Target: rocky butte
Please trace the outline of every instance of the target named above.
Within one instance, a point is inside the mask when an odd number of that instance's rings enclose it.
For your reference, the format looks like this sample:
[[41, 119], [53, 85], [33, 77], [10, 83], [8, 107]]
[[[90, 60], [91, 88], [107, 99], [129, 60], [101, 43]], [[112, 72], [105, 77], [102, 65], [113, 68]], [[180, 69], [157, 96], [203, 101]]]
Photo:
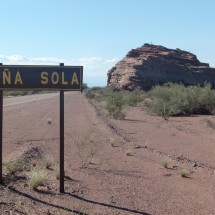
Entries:
[[138, 87], [144, 90], [149, 90], [155, 85], [161, 85], [168, 82], [179, 83], [186, 85], [204, 85], [204, 82], [208, 82], [212, 84], [213, 87], [215, 87], [215, 68], [211, 68], [208, 63], [203, 63], [199, 61], [195, 55], [189, 52], [178, 49], [169, 49], [165, 47], [157, 45], [145, 44], [142, 47], [129, 51], [127, 55], [120, 61], [110, 70], [108, 72], [108, 86], [113, 85], [120, 89], [132, 90]]

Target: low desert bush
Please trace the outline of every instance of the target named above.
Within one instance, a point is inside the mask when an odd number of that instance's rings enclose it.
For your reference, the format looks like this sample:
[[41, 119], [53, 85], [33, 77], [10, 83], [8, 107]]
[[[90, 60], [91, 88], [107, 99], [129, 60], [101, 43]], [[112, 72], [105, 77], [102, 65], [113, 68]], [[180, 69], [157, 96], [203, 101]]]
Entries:
[[89, 89], [85, 91], [85, 96], [89, 99], [94, 99], [95, 97], [95, 95], [93, 91]]
[[204, 87], [196, 86], [191, 86], [185, 87], [184, 85], [168, 83], [162, 86], [155, 86], [152, 90], [148, 92], [148, 96], [153, 100], [149, 102], [148, 101], [147, 106], [151, 112], [159, 116], [164, 116], [162, 117], [167, 118], [170, 116], [182, 115], [201, 114], [213, 114], [215, 107], [215, 91], [213, 90], [211, 85], [206, 83]]
[[58, 168], [56, 168], [54, 172], [55, 174], [56, 179], [58, 179], [59, 181], [60, 177], [60, 169]]
[[137, 103], [141, 102], [145, 99], [145, 95], [146, 95], [144, 91], [137, 89], [136, 89], [133, 91], [121, 91], [115, 87], [113, 86], [109, 87], [103, 87], [105, 88], [97, 87], [89, 88], [89, 89], [85, 91], [85, 96], [90, 99], [94, 99], [98, 101], [107, 101], [111, 99], [113, 97], [119, 95], [117, 96], [121, 96], [123, 101], [124, 105], [131, 106], [136, 106], [137, 104]]
[[109, 141], [111, 146], [114, 147], [115, 145], [115, 139], [114, 138], [110, 138]]
[[1, 194], [1, 203], [5, 202], [7, 205], [9, 203], [12, 195], [10, 191], [10, 188], [7, 186], [6, 186]]
[[180, 172], [181, 177], [187, 177], [189, 173], [186, 169], [182, 169]]
[[[167, 83], [162, 86], [155, 86], [153, 89], [146, 93], [144, 91], [136, 89], [136, 90], [130, 92], [128, 91], [121, 91], [114, 87], [115, 86], [102, 88], [100, 87], [96, 87], [86, 90], [85, 94], [88, 99], [94, 99], [99, 102], [103, 101], [106, 102], [106, 106], [109, 114], [116, 118], [123, 119], [125, 116], [124, 110], [126, 106], [137, 106], [138, 103], [144, 102], [144, 103], [152, 113], [162, 117], [167, 118], [171, 116], [183, 115], [200, 114], [215, 114], [215, 92], [212, 88], [211, 84], [207, 83], [202, 87], [198, 86], [191, 86], [185, 87], [184, 85], [180, 84]], [[150, 98], [146, 101], [144, 100], [146, 97]]]
[[117, 119], [124, 119], [125, 115], [124, 111], [124, 107], [123, 98], [119, 95], [114, 95], [114, 96], [110, 98], [107, 102], [107, 106], [106, 107], [110, 115]]
[[53, 160], [51, 156], [49, 155], [45, 156], [44, 155], [43, 162], [45, 166], [45, 168], [49, 169], [53, 164]]
[[[58, 179], [59, 181], [60, 177], [60, 169], [61, 168], [57, 167], [54, 172], [55, 174], [56, 179]], [[66, 170], [64, 170], [64, 176], [66, 174]]]
[[130, 149], [129, 148], [126, 152], [126, 155], [129, 156], [133, 156], [133, 151]]
[[26, 163], [23, 159], [19, 159], [15, 161], [12, 161], [6, 164], [6, 168], [9, 173], [14, 174], [19, 171], [21, 171], [26, 167]]
[[29, 172], [28, 177], [28, 183], [31, 188], [36, 189], [38, 188], [36, 187], [43, 186], [47, 180], [47, 176], [44, 171], [37, 169], [33, 169]]
[[99, 102], [102, 101], [106, 101], [110, 98], [115, 94], [119, 93], [119, 92], [116, 88], [112, 87], [94, 87], [87, 89], [85, 92], [85, 96], [90, 99], [94, 99]]
[[125, 111], [124, 111], [127, 106], [137, 106], [137, 104], [141, 102], [145, 99], [146, 96], [145, 92], [137, 89], [131, 92], [129, 91], [121, 91], [112, 85], [111, 87], [107, 87], [103, 88], [99, 87], [94, 87], [90, 89], [88, 89], [85, 93], [86, 98], [97, 100], [95, 101], [100, 102], [102, 101], [106, 103], [106, 108], [111, 116], [112, 116], [117, 119], [124, 119], [125, 115]]
[[143, 102], [146, 96], [146, 93], [143, 91], [138, 89], [134, 89], [136, 90], [129, 92], [131, 91], [125, 91], [123, 92], [123, 96], [124, 104], [128, 106], [137, 106], [138, 103]]
[[75, 131], [74, 132], [73, 137], [73, 141], [74, 143], [77, 147], [77, 155], [78, 155], [81, 162], [81, 164], [80, 168], [86, 168], [91, 164], [92, 164], [95, 159], [96, 156], [100, 149], [101, 149], [102, 145], [96, 131], [90, 129], [89, 131], [88, 131], [83, 135], [81, 137], [77, 135]]
[[164, 159], [163, 161], [162, 159], [162, 164], [164, 168], [168, 168], [168, 164], [169, 164], [168, 160]]

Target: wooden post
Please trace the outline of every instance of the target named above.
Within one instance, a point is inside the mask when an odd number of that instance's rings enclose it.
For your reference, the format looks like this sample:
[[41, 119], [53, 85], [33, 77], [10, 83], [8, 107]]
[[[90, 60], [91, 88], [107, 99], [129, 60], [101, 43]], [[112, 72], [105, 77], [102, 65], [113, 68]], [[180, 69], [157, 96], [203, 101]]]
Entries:
[[[64, 90], [60, 90], [60, 167], [59, 165], [60, 171], [60, 193], [64, 193]], [[62, 63], [60, 63], [60, 66], [64, 66], [64, 64]]]

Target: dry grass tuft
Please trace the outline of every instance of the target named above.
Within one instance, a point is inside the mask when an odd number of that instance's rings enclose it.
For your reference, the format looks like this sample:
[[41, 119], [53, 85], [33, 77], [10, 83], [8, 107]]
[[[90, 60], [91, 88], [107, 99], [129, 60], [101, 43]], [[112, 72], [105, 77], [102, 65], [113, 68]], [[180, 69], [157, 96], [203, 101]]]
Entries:
[[47, 179], [47, 176], [45, 172], [41, 170], [37, 169], [33, 169], [29, 172], [28, 177], [28, 185], [35, 190], [35, 188], [36, 190], [38, 186], [42, 186], [46, 183]]
[[6, 164], [6, 168], [7, 170], [10, 174], [14, 174], [19, 171], [21, 171], [25, 168], [26, 164], [26, 163], [23, 159], [19, 159], [15, 161], [12, 161]]
[[52, 119], [50, 118], [49, 119], [48, 117], [47, 122], [49, 125], [52, 123]]
[[162, 164], [164, 168], [168, 168], [168, 164], [169, 164], [168, 160], [164, 159], [163, 161], [162, 159]]
[[133, 156], [133, 151], [130, 149], [129, 148], [126, 152], [126, 155], [129, 156]]
[[48, 155], [43, 158], [43, 162], [45, 166], [45, 168], [49, 169], [53, 164], [53, 160], [51, 156], [49, 155]]
[[187, 177], [189, 173], [188, 170], [184, 169], [183, 168], [180, 172], [181, 177]]

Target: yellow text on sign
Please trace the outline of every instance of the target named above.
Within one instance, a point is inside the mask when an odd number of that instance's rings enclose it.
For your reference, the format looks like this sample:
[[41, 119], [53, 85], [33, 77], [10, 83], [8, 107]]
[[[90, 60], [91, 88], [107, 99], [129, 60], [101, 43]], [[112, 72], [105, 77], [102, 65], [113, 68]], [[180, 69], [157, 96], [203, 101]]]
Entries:
[[51, 74], [49, 74], [49, 73], [45, 71], [41, 73], [41, 84], [45, 84], [43, 85], [49, 84], [49, 81], [54, 85], [58, 84], [60, 79], [60, 75], [61, 75], [61, 83], [62, 85], [66, 85], [70, 84], [72, 85], [77, 84], [78, 86], [79, 82], [76, 72], [74, 72], [71, 78], [71, 80], [67, 80], [66, 81], [64, 72], [60, 73], [54, 72]]
[[[76, 72], [73, 73], [71, 78], [70, 79], [66, 79], [64, 72], [60, 73], [56, 72], [49, 73], [45, 71], [43, 72], [41, 72], [40, 77], [40, 83], [44, 85], [50, 84], [50, 83], [54, 85], [60, 84], [65, 85], [79, 85], [79, 80]], [[12, 75], [10, 70], [8, 69], [4, 69], [2, 73], [2, 84], [5, 85], [23, 85], [23, 80], [21, 75], [19, 71], [15, 72], [16, 73]]]
[[[11, 72], [7, 69], [6, 68], [3, 72], [2, 80], [2, 84], [4, 85], [8, 84], [12, 84], [11, 76]], [[23, 82], [19, 71], [17, 71], [15, 76], [14, 83], [15, 85], [19, 84], [23, 84]]]

